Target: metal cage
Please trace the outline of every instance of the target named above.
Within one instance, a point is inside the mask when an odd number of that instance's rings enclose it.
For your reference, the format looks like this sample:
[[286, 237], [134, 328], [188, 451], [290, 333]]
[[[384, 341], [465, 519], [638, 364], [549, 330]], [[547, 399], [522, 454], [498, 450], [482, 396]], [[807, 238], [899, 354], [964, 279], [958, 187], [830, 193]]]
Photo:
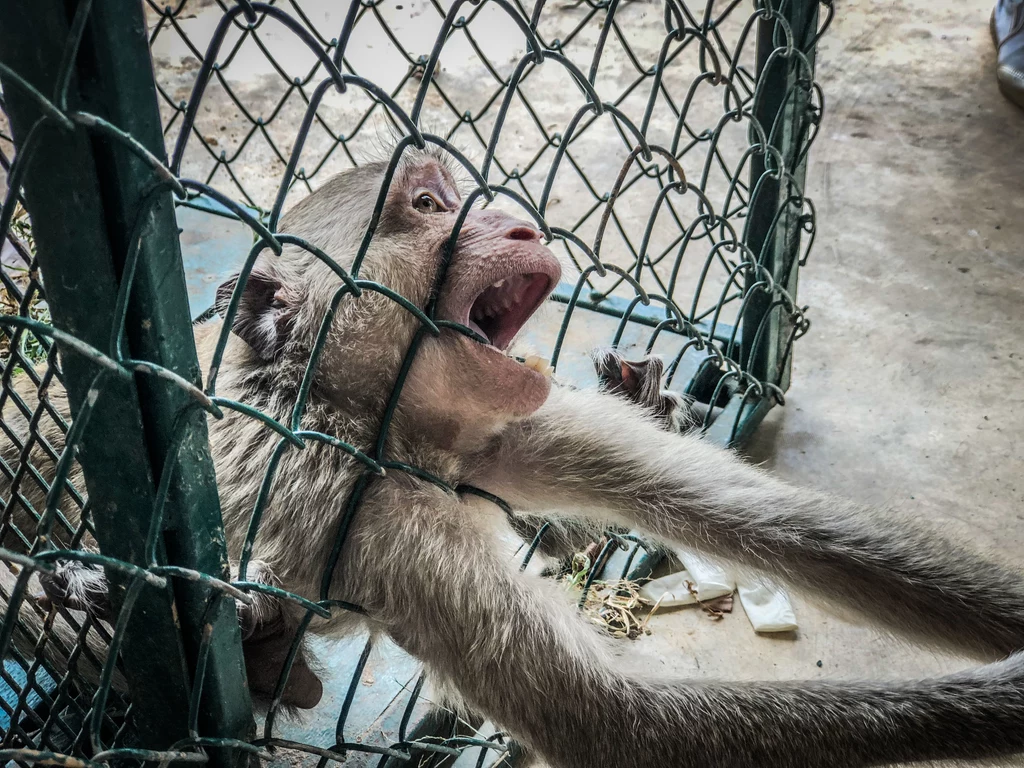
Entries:
[[[577, 272], [562, 284], [528, 338], [568, 384], [593, 383], [588, 349], [601, 344], [665, 356], [668, 385], [709, 405], [703, 428], [713, 440], [734, 445], [747, 438], [788, 387], [794, 342], [810, 324], [796, 300], [797, 276], [814, 238], [814, 208], [802, 191], [808, 151], [821, 117], [823, 95], [813, 80], [815, 47], [833, 12], [831, 0], [666, 0], [662, 6], [639, 0], [384, 0], [256, 2], [219, 0], [125, 3], [120, 0], [0, 1], [0, 172], [7, 180], [0, 217], [2, 299], [0, 406], [0, 596], [8, 605], [0, 632], [0, 757], [21, 764], [96, 765], [114, 762], [453, 763], [515, 762], [517, 747], [476, 720], [430, 706], [416, 662], [393, 649], [372, 654], [365, 637], [325, 644], [329, 694], [312, 719], [292, 723], [274, 706], [255, 720], [244, 677], [235, 602], [261, 586], [230, 578], [205, 420], [247, 406], [218, 397], [197, 362], [191, 322], [208, 318], [217, 281], [250, 265], [262, 250], [281, 248], [280, 213], [339, 169], [429, 143], [451, 155], [478, 204], [506, 207], [534, 220]], [[39, 579], [70, 563], [104, 568], [111, 586], [112, 615], [98, 619], [39, 598]], [[635, 536], [619, 536], [600, 555], [605, 575], [635, 575], [653, 559]], [[288, 450], [301, 450], [309, 435], [249, 409]], [[329, 597], [284, 594], [312, 615], [349, 609]], [[389, 464], [387, 456], [340, 444], [370, 474]], [[337, 265], [358, 285], [358, 263]]]

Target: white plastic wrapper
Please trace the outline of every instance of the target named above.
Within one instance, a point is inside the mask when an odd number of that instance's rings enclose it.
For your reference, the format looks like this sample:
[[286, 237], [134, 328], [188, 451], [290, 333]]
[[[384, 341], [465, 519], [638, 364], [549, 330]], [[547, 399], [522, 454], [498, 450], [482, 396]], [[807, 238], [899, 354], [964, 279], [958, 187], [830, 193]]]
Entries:
[[[699, 600], [704, 602], [733, 593], [733, 587], [720, 584], [705, 583], [702, 587], [698, 587], [698, 580], [687, 571], [680, 571], [648, 582], [640, 588], [639, 595], [642, 600], [651, 604], [659, 604], [659, 607], [673, 607], [694, 604]], [[696, 595], [691, 590], [689, 585], [692, 585]]]
[[739, 600], [756, 633], [771, 633], [795, 631], [798, 627], [795, 614], [787, 593], [780, 586], [763, 579], [752, 579], [748, 581], [740, 578], [737, 589]]
[[676, 549], [675, 553], [694, 583], [702, 601], [733, 593], [736, 587], [736, 579], [720, 565], [700, 554], [685, 549]]
[[686, 570], [655, 579], [642, 586], [639, 592], [641, 599], [650, 604], [658, 603], [662, 607], [675, 607], [710, 601], [736, 592], [754, 631], [760, 633], [773, 633], [794, 631], [798, 629], [795, 612], [787, 594], [783, 588], [762, 577], [738, 577], [721, 565], [689, 550], [676, 550], [676, 554]]

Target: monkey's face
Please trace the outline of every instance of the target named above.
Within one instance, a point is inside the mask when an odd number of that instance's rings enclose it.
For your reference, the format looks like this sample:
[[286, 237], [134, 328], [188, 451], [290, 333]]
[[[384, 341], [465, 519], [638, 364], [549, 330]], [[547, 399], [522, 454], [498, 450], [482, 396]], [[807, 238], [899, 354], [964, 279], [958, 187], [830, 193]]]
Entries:
[[[449, 258], [448, 245], [464, 204], [451, 174], [435, 157], [407, 152], [390, 182], [381, 214], [358, 275], [397, 293], [422, 310], [434, 309], [434, 319], [452, 322], [471, 330], [477, 337], [443, 326], [439, 335], [424, 334], [402, 389], [397, 414], [406, 432], [440, 447], [461, 450], [478, 446], [511, 420], [528, 416], [545, 402], [551, 385], [546, 374], [508, 355], [510, 344], [557, 283], [562, 269], [534, 226], [499, 211], [472, 209], [466, 214]], [[263, 258], [248, 280], [233, 328], [266, 365], [282, 372], [302, 370], [324, 318], [342, 284], [335, 273], [305, 252], [288, 248], [280, 258]], [[413, 312], [380, 292], [365, 288], [358, 298], [349, 296], [337, 306], [318, 369], [315, 391], [335, 402], [343, 412], [379, 408], [396, 382], [403, 357], [422, 324]], [[344, 171], [294, 208], [282, 221], [282, 229], [302, 236], [346, 266], [363, 242], [385, 176], [383, 164]], [[224, 285], [220, 301], [226, 307], [234, 282]]]
[[[381, 224], [385, 237], [405, 243], [406, 265], [418, 264], [403, 276], [393, 275], [395, 281], [425, 280], [428, 291], [443, 272], [436, 298], [436, 318], [470, 328], [478, 338], [445, 327], [439, 336], [425, 335], [408, 377], [399, 404], [401, 416], [418, 434], [442, 447], [462, 450], [477, 446], [510, 421], [530, 415], [546, 400], [551, 384], [541, 366], [528, 366], [509, 354], [511, 343], [558, 282], [562, 270], [557, 259], [541, 242], [542, 235], [535, 226], [496, 210], [470, 209], [463, 222], [446, 270], [444, 255], [463, 206], [459, 191], [445, 167], [429, 156], [409, 165], [392, 191]], [[411, 296], [422, 296], [423, 287], [407, 286]]]

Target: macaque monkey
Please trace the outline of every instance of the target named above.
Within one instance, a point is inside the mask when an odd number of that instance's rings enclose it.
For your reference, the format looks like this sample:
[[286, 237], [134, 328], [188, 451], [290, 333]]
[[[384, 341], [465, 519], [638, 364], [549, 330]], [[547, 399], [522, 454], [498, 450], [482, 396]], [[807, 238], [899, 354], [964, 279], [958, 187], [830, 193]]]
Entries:
[[[330, 582], [330, 597], [361, 605], [366, 614], [339, 611], [310, 625], [313, 632], [340, 633], [361, 622], [422, 660], [435, 680], [467, 706], [490, 719], [555, 768], [606, 766], [702, 768], [832, 768], [1005, 756], [1024, 750], [1024, 578], [1017, 571], [987, 559], [891, 512], [878, 512], [811, 490], [795, 488], [700, 438], [697, 430], [667, 429], [660, 394], [637, 397], [652, 377], [629, 391], [577, 391], [552, 385], [542, 365], [527, 365], [507, 353], [512, 341], [559, 280], [561, 268], [534, 226], [489, 208], [468, 213], [440, 287], [434, 285], [462, 198], [443, 161], [409, 149], [398, 166], [360, 274], [473, 331], [475, 337], [450, 327], [422, 336], [379, 460], [390, 462], [386, 477], [370, 479], [351, 520], [345, 502], [367, 468], [343, 451], [318, 441], [283, 452], [252, 552], [283, 588], [316, 600], [342, 524], [349, 527]], [[472, 487], [502, 498], [517, 515], [569, 510], [590, 524], [625, 526], [766, 572], [925, 644], [952, 648], [988, 663], [951, 676], [902, 682], [827, 682], [743, 683], [643, 677], [614, 662], [607, 639], [584, 620], [552, 581], [521, 572], [499, 543], [508, 526], [504, 510], [478, 494], [450, 491], [400, 468], [421, 467], [454, 489]], [[217, 382], [218, 394], [243, 401], [287, 423], [316, 336], [341, 279], [307, 252], [288, 246], [280, 257], [264, 252], [245, 284]], [[365, 290], [338, 303], [303, 419], [303, 428], [332, 435], [372, 455], [384, 411], [420, 320], [378, 291]], [[385, 168], [373, 163], [344, 173], [295, 206], [282, 221], [281, 230], [299, 235], [348, 268], [367, 229]], [[232, 411], [209, 427], [231, 557], [238, 558], [264, 473], [279, 438], [256, 420]], [[221, 326], [210, 322], [195, 332], [201, 359], [208, 363]], [[293, 701], [319, 698], [307, 677], [290, 686]], [[277, 616], [283, 633], [297, 621], [295, 605], [282, 602]], [[221, 291], [221, 307], [236, 286]]]

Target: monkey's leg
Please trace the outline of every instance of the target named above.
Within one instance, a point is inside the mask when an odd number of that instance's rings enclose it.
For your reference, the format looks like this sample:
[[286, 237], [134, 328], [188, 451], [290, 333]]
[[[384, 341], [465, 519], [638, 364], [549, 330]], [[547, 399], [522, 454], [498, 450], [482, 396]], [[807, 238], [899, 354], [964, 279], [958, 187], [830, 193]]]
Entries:
[[1024, 647], [1024, 579], [1021, 574], [979, 556], [890, 512], [866, 509], [836, 497], [790, 486], [696, 436], [668, 434], [621, 399], [598, 393], [553, 391], [547, 403], [527, 420], [506, 430], [493, 452], [476, 463], [481, 474], [469, 481], [505, 499], [516, 509], [528, 511], [551, 505], [601, 519], [632, 524], [659, 538], [671, 540], [768, 572], [800, 587], [849, 606], [911, 636], [992, 658]]
[[607, 654], [607, 646], [551, 582], [514, 573], [514, 566], [493, 555], [494, 545], [479, 528], [487, 514], [483, 505], [463, 503], [435, 488], [406, 479], [384, 481], [364, 502], [337, 585], [344, 599], [357, 599], [367, 610], [370, 623], [391, 635], [406, 650], [424, 660], [433, 673], [456, 688], [472, 708], [483, 712], [557, 768], [612, 766], [699, 768], [850, 768], [894, 762], [994, 756], [1024, 750], [1024, 658], [1018, 657], [971, 672], [938, 679], [901, 683], [704, 683], [631, 676]]

